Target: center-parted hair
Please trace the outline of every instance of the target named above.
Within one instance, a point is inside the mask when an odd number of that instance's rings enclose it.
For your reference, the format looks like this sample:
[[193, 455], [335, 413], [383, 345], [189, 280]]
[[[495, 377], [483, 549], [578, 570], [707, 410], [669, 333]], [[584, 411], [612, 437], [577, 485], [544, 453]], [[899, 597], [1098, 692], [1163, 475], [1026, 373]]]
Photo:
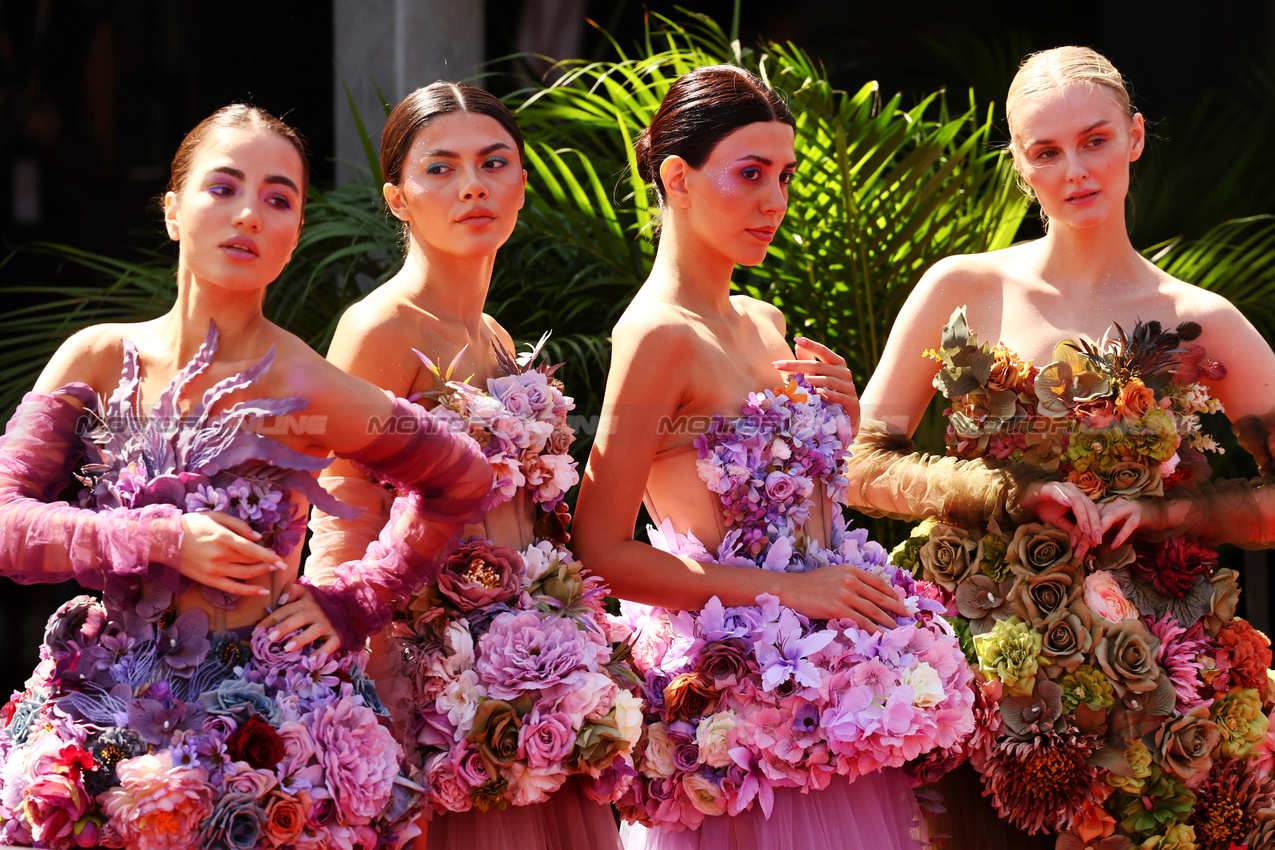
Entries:
[[509, 110], [498, 98], [486, 91], [463, 83], [438, 81], [410, 93], [394, 107], [385, 124], [381, 139], [381, 165], [385, 181], [397, 186], [401, 183], [403, 167], [417, 132], [435, 118], [443, 115], [465, 112], [487, 116], [497, 121], [515, 141], [520, 167], [525, 161], [525, 148], [522, 134]]
[[660, 203], [665, 199], [665, 188], [659, 174], [660, 165], [670, 156], [679, 156], [693, 168], [702, 167], [718, 144], [734, 131], [753, 123], [778, 121], [796, 128], [796, 123], [784, 98], [750, 72], [734, 66], [718, 65], [700, 67], [682, 76], [672, 84], [650, 124], [642, 133], [634, 146], [639, 176], [655, 186]]

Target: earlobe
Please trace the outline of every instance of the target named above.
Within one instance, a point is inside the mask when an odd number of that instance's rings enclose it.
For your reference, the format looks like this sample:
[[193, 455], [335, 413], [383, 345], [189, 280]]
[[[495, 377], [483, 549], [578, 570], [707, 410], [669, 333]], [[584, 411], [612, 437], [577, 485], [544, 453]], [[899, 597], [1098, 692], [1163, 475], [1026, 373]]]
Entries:
[[527, 171], [523, 168], [522, 175], [522, 194], [521, 192], [518, 205], [518, 209], [521, 210], [524, 206], [526, 197]]
[[405, 222], [409, 220], [410, 216], [405, 207], [402, 200], [402, 194], [400, 188], [391, 182], [385, 182], [382, 188], [383, 196], [392, 214], [400, 220]]
[[676, 155], [671, 155], [661, 162], [659, 169], [661, 180], [664, 185], [666, 198], [681, 207], [686, 209], [690, 204], [690, 197], [687, 185], [687, 179], [691, 170], [686, 160]]
[[178, 216], [178, 201], [176, 193], [170, 191], [165, 194], [163, 199], [165, 227], [170, 240], [175, 241], [180, 241], [180, 232]]

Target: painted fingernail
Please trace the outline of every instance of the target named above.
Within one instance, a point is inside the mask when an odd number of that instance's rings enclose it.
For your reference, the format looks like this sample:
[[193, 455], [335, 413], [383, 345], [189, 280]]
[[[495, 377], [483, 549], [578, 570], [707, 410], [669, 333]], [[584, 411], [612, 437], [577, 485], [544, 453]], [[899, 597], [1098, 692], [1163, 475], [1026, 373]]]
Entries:
[[293, 651], [296, 647], [296, 640], [289, 640], [284, 646], [285, 651]]
[[269, 588], [259, 587], [256, 591], [256, 595], [268, 595], [270, 592]]
[[289, 598], [289, 594], [285, 592], [281, 594], [278, 598], [277, 603], [278, 606], [282, 606], [287, 602]]
[[277, 629], [273, 629], [268, 632], [268, 639], [272, 642], [277, 641], [280, 635]]
[[276, 570], [286, 570], [288, 567], [287, 563], [281, 560], [277, 560], [273, 562], [273, 568]]

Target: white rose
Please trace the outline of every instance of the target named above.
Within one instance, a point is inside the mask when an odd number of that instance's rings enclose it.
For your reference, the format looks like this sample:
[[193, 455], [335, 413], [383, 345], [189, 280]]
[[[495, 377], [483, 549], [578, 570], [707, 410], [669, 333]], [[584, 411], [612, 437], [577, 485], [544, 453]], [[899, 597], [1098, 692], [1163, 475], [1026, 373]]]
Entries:
[[674, 746], [667, 734], [667, 724], [662, 721], [647, 726], [647, 736], [641, 765], [638, 770], [650, 779], [672, 777], [676, 770], [673, 759]]
[[618, 730], [621, 736], [627, 740], [632, 745], [637, 743], [641, 734], [643, 718], [640, 700], [627, 690], [620, 689], [616, 697], [613, 709]]
[[939, 674], [928, 662], [920, 662], [916, 667], [906, 671], [901, 678], [901, 684], [908, 685], [914, 689], [915, 694], [912, 700], [912, 705], [919, 708], [929, 708], [940, 704], [946, 697]]
[[696, 731], [696, 741], [699, 747], [699, 759], [713, 767], [722, 768], [728, 767], [732, 762], [729, 753], [731, 746], [731, 734], [738, 722], [738, 717], [732, 710], [726, 710], [702, 719]]

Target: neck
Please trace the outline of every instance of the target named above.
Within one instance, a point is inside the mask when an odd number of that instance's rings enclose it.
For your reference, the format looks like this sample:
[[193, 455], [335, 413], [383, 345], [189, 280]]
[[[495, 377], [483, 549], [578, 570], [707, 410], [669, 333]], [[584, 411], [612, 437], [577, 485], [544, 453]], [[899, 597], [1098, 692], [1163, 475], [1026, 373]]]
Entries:
[[730, 288], [734, 262], [701, 239], [688, 228], [682, 225], [674, 211], [668, 211], [663, 225], [650, 279], [661, 281], [664, 289], [674, 302], [700, 315], [724, 315], [730, 312]]
[[396, 276], [411, 301], [421, 307], [428, 305], [429, 311], [443, 321], [459, 324], [469, 329], [471, 336], [481, 332], [483, 309], [489, 292], [496, 254], [473, 257], [460, 257], [433, 250], [414, 239], [410, 243], [403, 267]]
[[259, 333], [270, 324], [262, 312], [265, 289], [250, 291], [231, 290], [212, 282], [197, 280], [179, 259], [177, 278], [177, 296], [173, 307], [160, 320], [161, 332], [172, 341], [168, 350], [175, 352], [176, 364], [188, 363], [206, 339], [210, 321], [215, 321], [219, 332], [218, 359], [237, 360], [260, 355], [255, 349], [254, 341]]
[[1123, 214], [1118, 220], [1083, 229], [1052, 226], [1043, 241], [1044, 253], [1042, 276], [1052, 283], [1082, 288], [1097, 289], [1114, 282], [1129, 281], [1144, 261], [1140, 254], [1134, 249], [1127, 235]]

